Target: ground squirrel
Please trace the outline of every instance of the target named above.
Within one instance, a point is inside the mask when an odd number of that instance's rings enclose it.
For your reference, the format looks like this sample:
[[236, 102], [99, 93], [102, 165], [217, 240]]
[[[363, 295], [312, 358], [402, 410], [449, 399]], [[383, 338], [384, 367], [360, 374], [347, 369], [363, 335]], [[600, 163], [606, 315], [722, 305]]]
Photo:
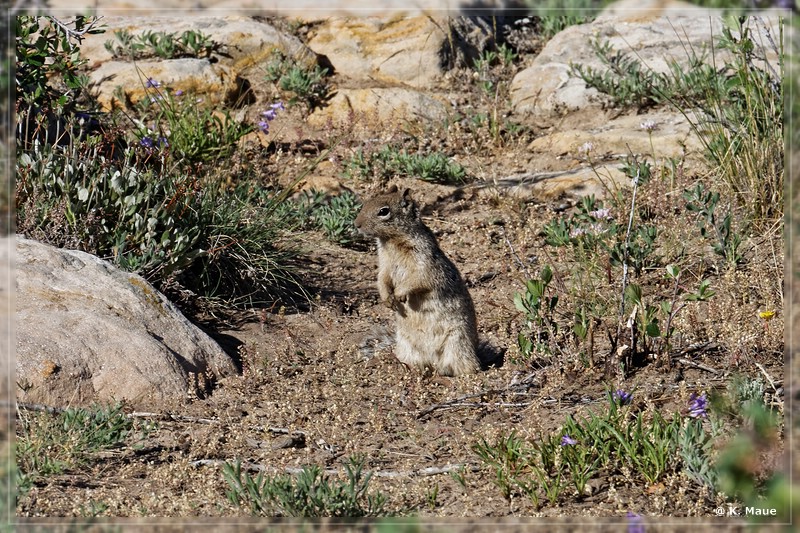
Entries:
[[474, 306], [466, 286], [458, 270], [441, 250], [432, 232], [420, 219], [417, 207], [407, 189], [401, 193], [393, 186], [387, 193], [378, 195], [365, 202], [355, 221], [355, 226], [363, 235], [376, 238], [378, 253], [378, 288], [381, 299], [395, 311], [397, 320], [395, 353], [398, 359], [409, 366], [432, 367], [441, 375], [452, 376], [474, 373], [481, 367], [476, 352], [478, 339]]

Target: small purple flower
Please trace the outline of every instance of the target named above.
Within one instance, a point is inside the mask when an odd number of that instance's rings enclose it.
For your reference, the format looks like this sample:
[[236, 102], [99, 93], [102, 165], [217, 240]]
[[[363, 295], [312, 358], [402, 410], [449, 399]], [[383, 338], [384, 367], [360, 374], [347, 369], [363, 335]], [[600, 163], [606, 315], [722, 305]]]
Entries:
[[628, 393], [621, 389], [617, 389], [613, 394], [614, 399], [621, 405], [626, 405], [630, 403], [632, 399], [632, 393]]
[[589, 212], [588, 214], [598, 220], [605, 219], [610, 219], [610, 208], [603, 208], [599, 209]]
[[657, 125], [655, 121], [651, 120], [646, 120], [648, 121], [644, 121], [640, 124], [640, 128], [648, 132], [651, 132], [655, 130]]
[[708, 401], [705, 393], [698, 395], [695, 393], [691, 393], [689, 400], [689, 416], [693, 418], [707, 418], [707, 413]]
[[285, 110], [284, 104], [281, 102], [276, 102], [278, 103], [271, 104], [269, 109], [260, 113], [267, 121], [271, 121], [275, 119], [279, 110]]
[[569, 446], [577, 444], [578, 442], [577, 440], [570, 437], [569, 435], [565, 434], [561, 439], [561, 446]]
[[259, 121], [257, 125], [260, 130], [264, 133], [268, 133], [269, 129], [269, 123], [266, 121], [261, 120], [263, 121]]
[[146, 136], [140, 140], [140, 144], [144, 147], [147, 148], [152, 148], [154, 144], [153, 145], [153, 141], [150, 137]]
[[168, 139], [166, 137], [162, 136], [160, 137], [159, 138], [159, 146], [166, 147], [170, 146], [169, 145]]
[[177, 96], [182, 96], [184, 93], [184, 91], [180, 89], [177, 89], [174, 94]]
[[152, 78], [148, 78], [146, 83], [145, 86], [147, 88], [156, 88], [160, 87], [160, 83]]
[[645, 529], [642, 517], [635, 513], [629, 511], [627, 514], [628, 522], [628, 533], [644, 533]]
[[586, 142], [578, 148], [579, 155], [580, 154], [586, 154], [592, 151], [594, 147], [592, 142]]
[[575, 238], [583, 235], [588, 233], [586, 229], [582, 227], [575, 227], [570, 231], [569, 235], [571, 238]]

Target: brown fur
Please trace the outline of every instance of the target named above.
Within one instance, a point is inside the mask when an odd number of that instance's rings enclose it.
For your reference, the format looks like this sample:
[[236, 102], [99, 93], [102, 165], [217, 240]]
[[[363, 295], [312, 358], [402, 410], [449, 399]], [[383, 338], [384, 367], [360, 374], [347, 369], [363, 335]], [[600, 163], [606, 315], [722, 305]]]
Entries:
[[476, 352], [478, 339], [474, 305], [459, 271], [441, 250], [432, 232], [420, 219], [416, 205], [407, 190], [400, 192], [393, 188], [366, 201], [355, 221], [356, 228], [364, 235], [376, 238], [378, 250], [378, 288], [381, 299], [396, 312], [397, 323], [395, 352], [399, 360], [410, 366], [432, 367], [441, 375], [451, 376], [474, 373], [481, 368]]

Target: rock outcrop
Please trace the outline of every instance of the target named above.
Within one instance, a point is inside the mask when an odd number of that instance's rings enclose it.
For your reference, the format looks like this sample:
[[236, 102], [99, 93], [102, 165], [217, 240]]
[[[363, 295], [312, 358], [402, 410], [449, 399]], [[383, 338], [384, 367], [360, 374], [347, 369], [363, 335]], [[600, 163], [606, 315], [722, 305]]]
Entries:
[[[135, 102], [152, 93], [146, 86], [149, 77], [163, 86], [194, 93], [214, 102], [232, 104], [242, 101], [255, 73], [263, 76], [264, 65], [276, 49], [300, 65], [315, 65], [319, 58], [296, 37], [281, 31], [265, 21], [243, 16], [209, 17], [161, 17], [142, 19], [131, 17], [104, 17], [105, 33], [85, 36], [80, 53], [89, 60], [89, 78], [97, 93], [99, 101], [106, 109], [118, 104], [119, 90], [126, 100]], [[124, 57], [114, 57], [105, 45], [107, 41], [116, 42], [115, 32], [124, 31], [136, 36], [145, 31], [179, 34], [187, 30], [193, 30], [207, 36], [210, 40], [223, 46], [223, 61], [207, 58], [148, 59], [134, 62]]]
[[138, 407], [155, 408], [184, 400], [188, 393], [202, 395], [209, 392], [214, 380], [237, 373], [235, 362], [212, 339], [190, 322], [159, 292], [140, 276], [122, 271], [105, 261], [84, 252], [60, 249], [24, 238], [17, 238], [16, 335], [17, 398], [21, 401], [42, 403], [60, 406], [124, 400]]

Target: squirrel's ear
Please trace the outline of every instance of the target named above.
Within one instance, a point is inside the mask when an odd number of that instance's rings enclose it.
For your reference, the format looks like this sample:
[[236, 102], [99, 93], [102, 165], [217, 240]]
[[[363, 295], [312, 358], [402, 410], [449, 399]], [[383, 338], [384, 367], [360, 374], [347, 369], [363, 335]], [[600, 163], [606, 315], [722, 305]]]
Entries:
[[410, 195], [410, 189], [407, 188], [403, 191], [400, 204], [404, 211], [410, 214], [416, 218], [417, 215], [416, 205]]

